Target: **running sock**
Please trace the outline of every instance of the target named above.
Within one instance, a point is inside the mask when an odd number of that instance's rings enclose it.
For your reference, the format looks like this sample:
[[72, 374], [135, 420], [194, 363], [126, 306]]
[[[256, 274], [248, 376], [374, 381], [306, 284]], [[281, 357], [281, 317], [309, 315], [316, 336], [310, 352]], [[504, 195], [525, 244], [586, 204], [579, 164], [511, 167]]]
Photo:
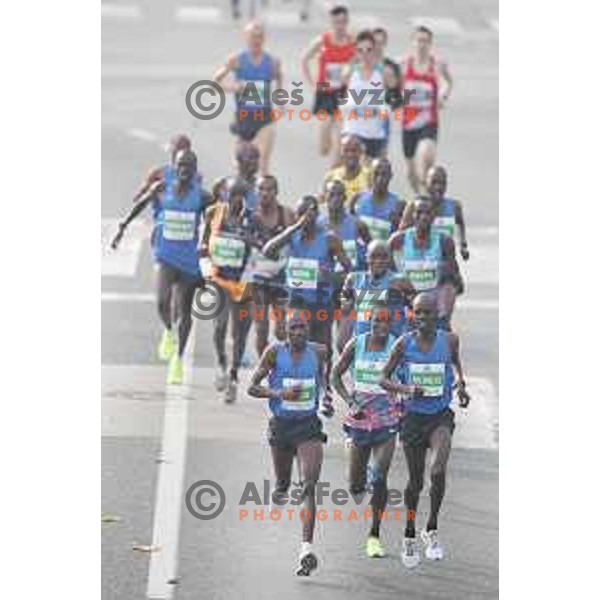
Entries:
[[301, 555], [305, 555], [312, 551], [313, 546], [311, 542], [302, 542], [301, 547]]

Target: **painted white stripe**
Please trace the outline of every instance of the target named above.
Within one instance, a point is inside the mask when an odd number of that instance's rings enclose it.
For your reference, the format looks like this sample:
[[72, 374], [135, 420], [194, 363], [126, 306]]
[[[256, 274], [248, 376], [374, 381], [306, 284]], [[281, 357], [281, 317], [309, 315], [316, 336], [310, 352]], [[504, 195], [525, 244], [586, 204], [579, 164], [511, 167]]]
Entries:
[[101, 297], [101, 302], [114, 302], [137, 303], [144, 303], [155, 302], [156, 299], [156, 295], [151, 293], [131, 293], [109, 292], [102, 292]]
[[162, 444], [154, 509], [152, 545], [159, 550], [151, 554], [149, 568], [147, 598], [154, 600], [167, 600], [173, 598], [175, 583], [178, 577], [179, 539], [185, 470], [188, 429], [188, 416], [190, 388], [193, 381], [193, 357], [196, 334], [196, 323], [194, 319], [184, 358], [184, 380], [181, 386], [167, 386], [164, 413]]
[[456, 308], [458, 311], [467, 310], [499, 310], [499, 301], [496, 299], [471, 299], [459, 297], [456, 302]]
[[459, 409], [457, 401], [453, 408], [456, 415], [456, 428], [452, 443], [453, 447], [470, 448], [498, 448], [496, 433], [498, 425], [496, 421], [498, 413], [498, 402], [494, 385], [489, 379], [482, 377], [467, 377], [467, 389], [472, 398], [468, 409]]
[[140, 7], [135, 5], [107, 4], [103, 3], [101, 5], [101, 14], [102, 18], [106, 18], [134, 20], [140, 19], [142, 15]]
[[133, 222], [125, 233], [117, 250], [111, 248], [110, 243], [117, 231], [119, 219], [102, 219], [101, 226], [101, 276], [133, 277], [136, 273], [143, 243], [149, 237], [150, 231], [149, 225], [141, 221]]
[[175, 16], [175, 20], [181, 23], [218, 23], [222, 21], [222, 13], [221, 9], [213, 7], [181, 6], [176, 9]]
[[428, 16], [416, 16], [408, 18], [408, 21], [412, 27], [422, 25], [431, 29], [435, 35], [440, 34], [459, 35], [465, 32], [460, 23], [455, 18]]
[[488, 22], [491, 28], [495, 30], [497, 32], [499, 32], [499, 20], [497, 19], [488, 19]]
[[126, 130], [126, 134], [130, 137], [143, 141], [148, 142], [155, 142], [158, 140], [158, 136], [152, 132], [144, 129], [132, 128]]

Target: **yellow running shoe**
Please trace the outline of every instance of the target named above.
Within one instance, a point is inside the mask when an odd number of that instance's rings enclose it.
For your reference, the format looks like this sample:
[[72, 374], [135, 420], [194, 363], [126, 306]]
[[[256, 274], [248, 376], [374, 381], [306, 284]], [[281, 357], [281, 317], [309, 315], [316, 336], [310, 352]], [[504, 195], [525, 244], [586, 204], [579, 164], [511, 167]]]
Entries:
[[385, 557], [385, 552], [382, 546], [380, 541], [378, 537], [373, 536], [369, 536], [366, 543], [366, 553], [369, 558], [380, 558]]
[[160, 360], [165, 361], [169, 361], [172, 357], [175, 351], [176, 346], [176, 342], [174, 334], [171, 330], [165, 329], [161, 338], [158, 348], [158, 355]]
[[169, 365], [168, 371], [167, 382], [170, 385], [179, 385], [183, 383], [183, 362], [181, 358], [176, 354], [174, 354], [171, 359]]

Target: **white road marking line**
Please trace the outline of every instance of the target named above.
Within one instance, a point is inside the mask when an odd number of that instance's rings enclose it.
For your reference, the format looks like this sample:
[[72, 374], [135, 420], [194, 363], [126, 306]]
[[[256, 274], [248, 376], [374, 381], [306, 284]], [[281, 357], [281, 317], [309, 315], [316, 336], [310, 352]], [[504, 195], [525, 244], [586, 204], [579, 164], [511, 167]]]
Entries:
[[119, 220], [104, 218], [101, 222], [101, 276], [133, 277], [136, 273], [143, 243], [149, 236], [150, 230], [148, 225], [140, 221], [131, 224], [124, 236], [117, 250], [110, 249], [110, 243], [117, 231]]
[[499, 32], [499, 20], [497, 19], [488, 19], [488, 22], [491, 28], [495, 30], [497, 32]]
[[480, 237], [499, 237], [499, 228], [495, 226], [479, 226], [469, 227], [467, 224], [467, 236]]
[[456, 302], [456, 311], [467, 310], [499, 310], [499, 301], [496, 299], [471, 299], [459, 297]]
[[421, 25], [428, 27], [433, 31], [434, 35], [443, 34], [459, 35], [464, 33], [464, 29], [457, 19], [445, 17], [416, 16], [408, 18], [408, 22], [414, 27]]
[[152, 293], [131, 293], [109, 292], [101, 292], [101, 302], [122, 302], [141, 303], [156, 302], [156, 295]]
[[467, 388], [472, 400], [467, 410], [459, 408], [457, 400], [453, 406], [456, 417], [456, 427], [452, 443], [453, 447], [468, 448], [498, 448], [495, 432], [497, 425], [496, 419], [498, 412], [498, 402], [494, 385], [488, 378], [467, 376]]
[[103, 3], [101, 5], [101, 14], [102, 18], [124, 19], [135, 20], [140, 19], [142, 15], [141, 9], [136, 5], [107, 4]]
[[175, 16], [175, 20], [182, 23], [220, 23], [222, 20], [222, 13], [221, 9], [213, 7], [181, 6], [176, 9]]
[[185, 471], [188, 430], [188, 417], [190, 388], [193, 381], [193, 358], [196, 335], [196, 323], [194, 319], [184, 358], [184, 380], [181, 386], [167, 386], [164, 413], [162, 444], [156, 492], [156, 500], [154, 509], [152, 545], [158, 547], [159, 551], [152, 553], [150, 559], [147, 592], [147, 598], [155, 600], [167, 600], [172, 598], [174, 593], [174, 582], [178, 577], [179, 540]]
[[155, 142], [158, 140], [158, 136], [152, 132], [144, 129], [135, 128], [131, 128], [126, 130], [126, 134], [130, 137], [143, 141], [150, 142]]

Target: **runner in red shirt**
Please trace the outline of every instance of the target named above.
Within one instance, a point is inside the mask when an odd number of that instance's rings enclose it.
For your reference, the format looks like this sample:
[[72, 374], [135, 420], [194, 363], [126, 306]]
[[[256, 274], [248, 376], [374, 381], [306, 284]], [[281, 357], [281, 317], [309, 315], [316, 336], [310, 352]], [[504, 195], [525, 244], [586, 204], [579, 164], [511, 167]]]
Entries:
[[404, 92], [405, 110], [403, 124], [403, 149], [407, 164], [407, 172], [410, 184], [417, 195], [425, 192], [424, 184], [426, 172], [435, 164], [439, 118], [438, 113], [449, 99], [453, 83], [447, 64], [435, 57], [432, 53], [433, 32], [424, 26], [418, 26], [413, 33], [413, 52], [401, 61], [404, 84]]
[[[327, 112], [328, 118], [319, 121], [319, 150], [321, 155], [325, 157], [331, 154], [334, 167], [340, 163], [340, 141], [341, 121], [334, 121], [333, 117], [334, 111], [338, 108], [337, 101], [333, 92], [342, 88], [342, 72], [345, 65], [353, 60], [355, 53], [355, 45], [353, 36], [348, 32], [349, 12], [345, 6], [335, 6], [330, 10], [331, 28], [316, 38], [302, 54], [302, 71], [305, 83], [315, 91], [315, 98], [314, 115], [323, 110]], [[318, 71], [316, 81], [312, 77], [310, 70], [310, 62], [318, 56]]]

